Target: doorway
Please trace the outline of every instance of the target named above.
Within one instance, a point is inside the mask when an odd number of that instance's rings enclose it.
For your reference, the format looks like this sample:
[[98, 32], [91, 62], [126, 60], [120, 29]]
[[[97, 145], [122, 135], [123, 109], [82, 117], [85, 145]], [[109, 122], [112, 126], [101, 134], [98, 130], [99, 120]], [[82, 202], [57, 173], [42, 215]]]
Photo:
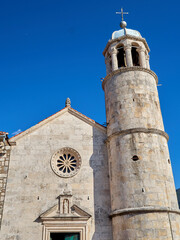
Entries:
[[50, 233], [50, 240], [80, 240], [80, 234], [78, 233]]

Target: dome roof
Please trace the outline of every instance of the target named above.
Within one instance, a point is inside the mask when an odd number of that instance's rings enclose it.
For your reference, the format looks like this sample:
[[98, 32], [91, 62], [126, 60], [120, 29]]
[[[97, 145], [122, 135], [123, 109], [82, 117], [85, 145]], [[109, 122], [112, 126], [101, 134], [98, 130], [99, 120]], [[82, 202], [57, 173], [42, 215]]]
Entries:
[[141, 35], [138, 31], [130, 29], [124, 28], [123, 29], [116, 31], [115, 30], [112, 34], [112, 39], [115, 39], [126, 35], [130, 35], [136, 37], [143, 37]]

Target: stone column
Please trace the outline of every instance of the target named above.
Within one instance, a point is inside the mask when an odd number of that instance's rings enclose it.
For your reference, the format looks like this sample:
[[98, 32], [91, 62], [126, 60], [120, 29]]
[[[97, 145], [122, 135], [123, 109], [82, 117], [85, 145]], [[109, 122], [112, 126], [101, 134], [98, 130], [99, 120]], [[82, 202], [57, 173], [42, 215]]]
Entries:
[[114, 71], [118, 69], [117, 53], [118, 52], [116, 48], [113, 48], [110, 53], [111, 54], [112, 64], [112, 71]]
[[126, 61], [127, 67], [132, 67], [133, 65], [132, 58], [131, 49], [131, 45], [128, 45], [124, 47], [126, 57]]
[[145, 50], [144, 49], [140, 47], [140, 48], [137, 49], [138, 54], [139, 52], [139, 57], [140, 65], [141, 67], [146, 68], [147, 67], [146, 62]]
[[149, 70], [150, 68], [149, 59], [149, 55], [146, 55], [146, 66]]

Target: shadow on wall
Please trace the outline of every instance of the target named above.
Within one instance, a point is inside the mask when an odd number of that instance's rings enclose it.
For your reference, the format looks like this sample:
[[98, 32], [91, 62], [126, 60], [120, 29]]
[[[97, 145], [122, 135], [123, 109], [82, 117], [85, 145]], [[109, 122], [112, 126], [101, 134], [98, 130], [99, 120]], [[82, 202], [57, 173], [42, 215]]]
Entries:
[[176, 190], [177, 194], [178, 201], [179, 207], [180, 209], [180, 188]]
[[94, 182], [94, 199], [95, 221], [95, 232], [92, 238], [92, 240], [96, 240], [101, 239], [107, 240], [112, 239], [112, 233], [111, 220], [109, 216], [111, 210], [110, 197], [109, 177], [108, 164], [107, 152], [106, 143], [105, 145], [104, 141], [106, 138], [106, 136], [103, 137], [103, 134], [100, 134], [98, 130], [95, 128], [93, 128], [93, 153], [90, 159], [90, 166], [93, 170]]

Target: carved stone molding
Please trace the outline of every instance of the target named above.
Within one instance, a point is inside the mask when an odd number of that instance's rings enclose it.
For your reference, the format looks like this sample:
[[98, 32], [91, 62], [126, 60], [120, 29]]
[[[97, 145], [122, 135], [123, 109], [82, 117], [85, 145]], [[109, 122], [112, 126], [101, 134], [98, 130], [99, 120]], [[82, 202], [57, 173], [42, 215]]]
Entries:
[[133, 48], [132, 47], [129, 43], [128, 45], [124, 45], [124, 50], [129, 49]]
[[[72, 195], [68, 193], [64, 193], [63, 195], [60, 195], [59, 199], [62, 198], [62, 202], [66, 205], [65, 209], [66, 213], [62, 212], [62, 214], [59, 208], [59, 204], [57, 204], [49, 209], [38, 217], [42, 223], [43, 227], [43, 240], [48, 240], [52, 239], [50, 237], [51, 233], [79, 233], [80, 237], [80, 240], [85, 240], [89, 239], [88, 237], [88, 233], [87, 229], [88, 221], [91, 217], [91, 215], [78, 206], [74, 204], [72, 204], [72, 201], [68, 203], [68, 197], [72, 199]], [[69, 209], [69, 212], [66, 211]], [[62, 210], [63, 212], [63, 207]]]
[[71, 212], [72, 200], [72, 196], [71, 192], [68, 192], [64, 191], [63, 194], [61, 194], [58, 198], [59, 202], [58, 206], [59, 204], [59, 209], [58, 211], [60, 215], [64, 215], [68, 216]]
[[161, 130], [152, 128], [132, 128], [134, 129], [129, 129], [116, 132], [108, 136], [106, 142], [107, 142], [114, 136], [124, 135], [136, 133], [144, 133], [157, 134], [162, 136], [166, 138], [167, 142], [169, 139], [169, 137], [167, 133]]
[[104, 57], [109, 47], [112, 43], [118, 42], [122, 40], [127, 39], [138, 41], [139, 41], [143, 42], [148, 52], [150, 51], [149, 47], [145, 39], [146, 38], [142, 38], [129, 35], [124, 35], [124, 36], [114, 39], [109, 40], [103, 52]]
[[117, 47], [116, 49], [115, 47], [111, 49], [110, 53], [111, 55], [114, 54], [116, 55], [118, 52]]
[[71, 102], [70, 98], [67, 98], [65, 103], [65, 107], [71, 107]]
[[81, 157], [79, 153], [75, 150], [69, 147], [66, 147], [62, 148], [52, 155], [51, 164], [52, 169], [58, 176], [66, 178], [76, 175], [80, 168], [81, 164]]
[[153, 207], [149, 206], [147, 207], [131, 208], [121, 209], [113, 211], [110, 215], [110, 217], [114, 217], [118, 215], [123, 215], [137, 213], [143, 213], [141, 214], [146, 213], [159, 212], [163, 212], [179, 214], [180, 216], [180, 210], [168, 208], [166, 207]]
[[138, 47], [137, 50], [138, 53], [143, 52], [145, 53], [145, 49], [141, 47]]

